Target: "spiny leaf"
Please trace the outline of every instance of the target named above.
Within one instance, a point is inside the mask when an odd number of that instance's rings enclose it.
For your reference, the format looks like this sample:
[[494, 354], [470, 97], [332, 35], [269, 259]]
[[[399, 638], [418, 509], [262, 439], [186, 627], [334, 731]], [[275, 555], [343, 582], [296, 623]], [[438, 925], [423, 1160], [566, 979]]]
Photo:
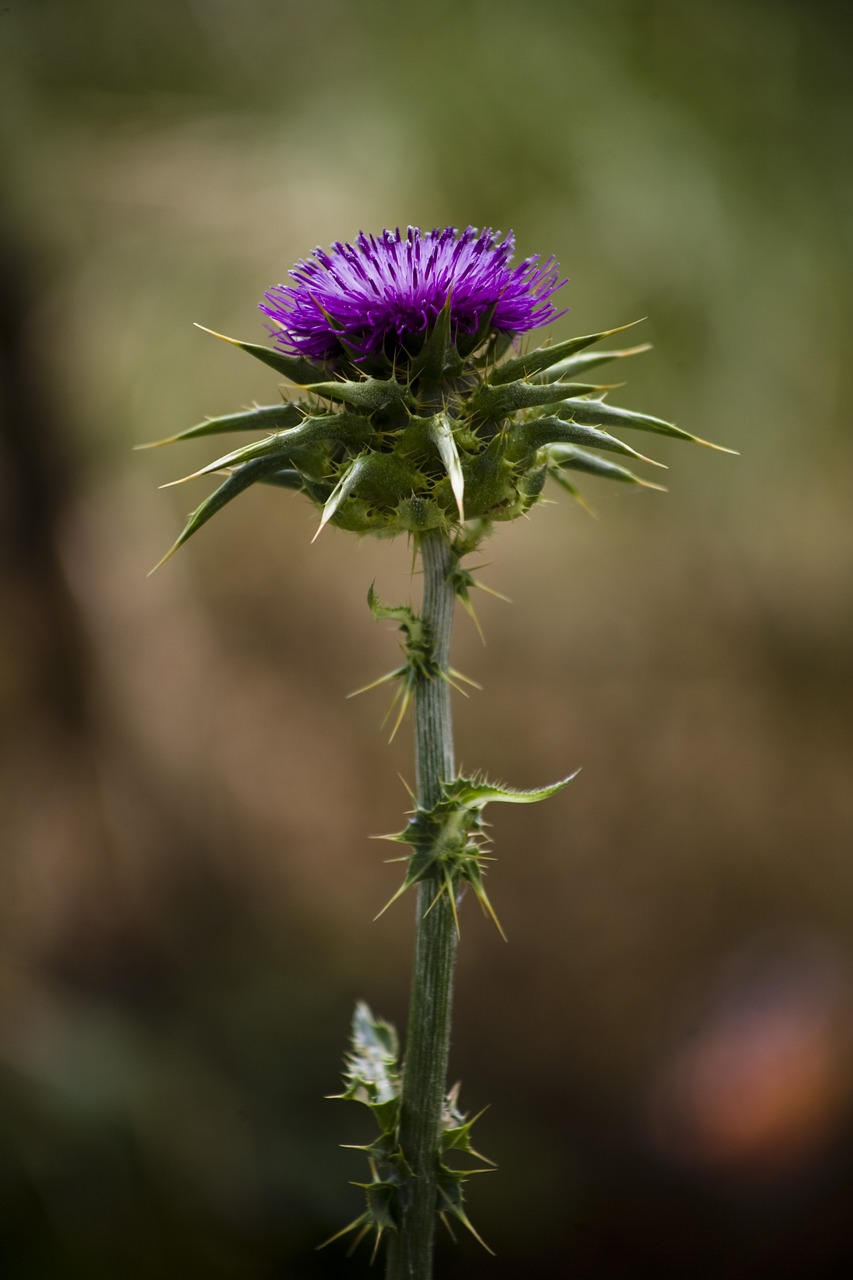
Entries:
[[457, 1150], [474, 1157], [495, 1168], [495, 1162], [486, 1157], [472, 1146], [470, 1139], [471, 1130], [476, 1121], [482, 1116], [483, 1110], [472, 1119], [453, 1128], [445, 1129], [441, 1137], [443, 1151]]
[[[470, 596], [470, 590], [478, 589], [506, 603], [510, 603], [509, 598], [474, 578], [472, 571], [466, 568], [462, 568], [457, 559], [451, 572], [450, 580], [457, 598], [472, 620], [483, 644], [485, 644], [485, 637]], [[481, 565], [474, 568], [481, 568], [486, 566]]]
[[630, 457], [666, 469], [664, 465], [642, 454], [620, 440], [597, 428], [564, 421], [554, 415], [518, 424], [510, 429], [510, 444], [508, 453], [511, 457], [512, 446], [517, 442], [523, 445], [525, 452], [531, 453], [548, 444], [565, 443], [597, 448]]
[[389, 619], [397, 622], [405, 638], [400, 644], [406, 656], [406, 664], [373, 683], [378, 684], [397, 678], [400, 682], [383, 721], [387, 720], [396, 705], [400, 707], [391, 734], [392, 741], [411, 703], [418, 678], [430, 679], [444, 675], [438, 668], [434, 659], [433, 648], [429, 629], [410, 606], [388, 606], [381, 603], [372, 584], [368, 592], [368, 605], [375, 620]]
[[306, 416], [306, 409], [297, 403], [293, 402], [269, 406], [258, 406], [251, 410], [216, 418], [207, 419], [178, 434], [157, 441], [149, 442], [135, 446], [137, 450], [145, 449], [210, 435], [248, 430], [268, 431], [272, 428], [284, 428], [296, 425]]
[[[246, 464], [231, 473], [221, 486], [204, 500], [190, 516], [185, 527], [171, 548], [150, 572], [154, 572], [167, 560], [196, 532], [215, 514], [247, 488], [256, 482], [272, 479], [271, 473], [282, 472], [279, 458], [261, 458]], [[285, 487], [299, 487], [288, 483]]]
[[560, 414], [578, 423], [592, 425], [632, 428], [700, 444], [725, 453], [735, 453], [736, 451], [706, 441], [683, 430], [664, 420], [611, 405], [598, 400], [575, 399], [571, 397], [556, 407]]
[[551, 474], [556, 467], [577, 470], [601, 478], [623, 482], [666, 493], [665, 487], [647, 481], [637, 476], [626, 468], [577, 447], [567, 444], [553, 446], [549, 451], [552, 464]]
[[397, 621], [406, 626], [415, 626], [419, 620], [417, 615], [411, 607], [406, 605], [396, 606], [383, 605], [376, 592], [373, 584], [369, 587], [367, 600], [369, 609], [374, 620], [380, 620], [389, 619]]
[[612, 351], [583, 352], [559, 361], [553, 366], [534, 375], [532, 381], [537, 382], [553, 382], [572, 378], [610, 361], [644, 353], [652, 349], [652, 344], [646, 343], [630, 348]]
[[447, 795], [458, 800], [460, 804], [469, 809], [480, 810], [487, 804], [493, 802], [521, 804], [535, 803], [548, 798], [557, 793], [569, 784], [580, 773], [579, 769], [563, 779], [543, 788], [528, 790], [510, 788], [488, 782], [484, 779], [469, 778], [459, 778], [444, 787]]
[[467, 1216], [463, 1207], [461, 1188], [453, 1188], [441, 1182], [438, 1187], [440, 1196], [444, 1203], [444, 1209], [438, 1211], [442, 1217], [449, 1212], [460, 1221], [469, 1232], [488, 1253], [495, 1257], [494, 1252], [485, 1242], [473, 1226]]
[[443, 1151], [456, 1150], [472, 1155], [492, 1167], [496, 1167], [494, 1162], [474, 1149], [470, 1140], [471, 1130], [484, 1114], [487, 1108], [483, 1109], [470, 1119], [460, 1110], [458, 1105], [461, 1082], [456, 1082], [447, 1093], [442, 1110], [442, 1120], [440, 1140]]
[[471, 404], [471, 412], [474, 420], [502, 418], [523, 409], [552, 405], [571, 396], [602, 392], [609, 388], [598, 385], [575, 383], [548, 384], [528, 382], [523, 379], [499, 386], [485, 385], [478, 391]]
[[279, 468], [283, 467], [294, 449], [326, 441], [338, 442], [353, 446], [369, 436], [372, 429], [366, 419], [360, 415], [344, 412], [333, 414], [306, 418], [298, 425], [232, 451], [189, 475], [171, 483], [176, 485], [232, 465], [238, 465], [261, 457], [276, 457], [279, 461]]
[[343, 381], [327, 382], [316, 382], [307, 387], [311, 392], [323, 398], [348, 404], [365, 413], [372, 413], [400, 405], [409, 398], [408, 388], [392, 379], [367, 378], [359, 382]]
[[269, 366], [295, 384], [303, 386], [321, 381], [327, 374], [325, 367], [302, 357], [293, 356], [265, 346], [241, 341], [209, 329], [197, 323], [196, 327], [244, 351]]
[[636, 321], [628, 324], [594, 334], [568, 339], [548, 347], [544, 347], [507, 361], [495, 370], [490, 379], [492, 385], [506, 384], [520, 378], [528, 377], [552, 366], [573, 354], [602, 339], [623, 331], [642, 321]]

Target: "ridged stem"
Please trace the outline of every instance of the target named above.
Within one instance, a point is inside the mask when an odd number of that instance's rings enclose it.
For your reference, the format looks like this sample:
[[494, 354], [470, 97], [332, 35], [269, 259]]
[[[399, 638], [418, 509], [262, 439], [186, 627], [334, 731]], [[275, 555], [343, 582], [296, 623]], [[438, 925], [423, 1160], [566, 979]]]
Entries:
[[[430, 878], [418, 885], [415, 952], [404, 1063], [399, 1142], [413, 1175], [402, 1187], [399, 1228], [389, 1236], [386, 1280], [432, 1280], [441, 1116], [446, 1090], [455, 955], [457, 938], [452, 908], [445, 893], [436, 900], [441, 883]], [[445, 678], [420, 679], [415, 696], [415, 740], [418, 807], [429, 809], [438, 801], [442, 782], [451, 781], [455, 774], [449, 683]], [[449, 578], [453, 555], [446, 535], [436, 531], [422, 536], [421, 549], [424, 579], [422, 614], [433, 640], [433, 655], [440, 671], [447, 675], [455, 598]]]

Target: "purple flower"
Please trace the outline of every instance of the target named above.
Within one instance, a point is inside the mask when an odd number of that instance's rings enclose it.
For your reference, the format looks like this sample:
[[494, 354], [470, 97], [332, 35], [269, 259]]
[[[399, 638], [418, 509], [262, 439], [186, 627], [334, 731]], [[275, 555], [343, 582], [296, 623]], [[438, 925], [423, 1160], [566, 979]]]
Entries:
[[452, 338], [476, 334], [485, 318], [491, 329], [514, 335], [545, 325], [561, 314], [549, 299], [563, 284], [554, 258], [540, 264], [538, 255], [528, 258], [512, 269], [508, 264], [514, 249], [514, 235], [510, 231], [501, 242], [493, 231], [468, 228], [460, 235], [451, 227], [424, 232], [410, 226], [405, 234], [386, 230], [377, 238], [360, 232], [354, 244], [335, 242], [329, 254], [317, 247], [309, 260], [300, 260], [289, 273], [295, 284], [273, 286], [259, 307], [276, 322], [275, 342], [286, 351], [318, 360], [347, 350], [361, 358], [405, 345], [411, 352], [411, 337], [422, 338], [438, 318], [449, 296]]

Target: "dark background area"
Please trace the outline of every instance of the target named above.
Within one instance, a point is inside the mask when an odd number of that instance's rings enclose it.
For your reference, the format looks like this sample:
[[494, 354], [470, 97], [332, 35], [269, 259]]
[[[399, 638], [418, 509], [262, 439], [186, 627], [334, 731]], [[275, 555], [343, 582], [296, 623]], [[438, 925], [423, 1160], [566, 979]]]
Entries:
[[478, 600], [488, 647], [461, 618], [454, 663], [486, 687], [456, 707], [460, 760], [514, 786], [537, 786], [584, 766], [569, 790], [536, 809], [499, 811], [490, 891], [510, 945], [466, 903], [451, 1070], [471, 1111], [490, 1104], [476, 1142], [500, 1167], [470, 1188], [470, 1216], [498, 1256], [441, 1243], [441, 1277], [822, 1277], [853, 1267], [853, 936], [851, 360], [851, 16], [846, 6], [769, 0], [438, 3], [228, 0], [13, 0], [0, 11], [0, 846], [0, 1273], [11, 1280], [271, 1280], [368, 1274], [367, 1255], [314, 1247], [360, 1211], [361, 1158], [336, 1144], [370, 1140], [369, 1114], [333, 1101], [354, 999], [404, 1024], [412, 922], [407, 903], [370, 923], [398, 882], [370, 834], [398, 828], [412, 770], [407, 732], [387, 747], [382, 692], [344, 699], [395, 662], [394, 632], [371, 621], [364, 598], [372, 580], [384, 600], [418, 598], [405, 543], [360, 542], [330, 528], [311, 546], [317, 515], [296, 496], [252, 489], [152, 578], [146, 577], [206, 488], [157, 489], [214, 456], [204, 443], [134, 454], [131, 446], [278, 394], [274, 374], [191, 327], [194, 323], [262, 342], [258, 300], [313, 245], [396, 224], [515, 227], [520, 253], [556, 254], [569, 278], [555, 338], [649, 317], [637, 334], [656, 350], [631, 364], [620, 400], [741, 451], [737, 459], [664, 440], [653, 453], [671, 466], [666, 496], [586, 484], [596, 520], [563, 495], [493, 537], [482, 578], [514, 601]]

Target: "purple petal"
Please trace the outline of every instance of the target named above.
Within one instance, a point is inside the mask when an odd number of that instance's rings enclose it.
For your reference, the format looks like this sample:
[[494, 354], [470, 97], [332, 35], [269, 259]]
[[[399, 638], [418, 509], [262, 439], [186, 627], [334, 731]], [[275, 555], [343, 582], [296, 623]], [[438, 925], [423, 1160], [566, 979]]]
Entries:
[[294, 283], [274, 285], [259, 308], [275, 322], [274, 341], [288, 352], [319, 360], [340, 353], [344, 345], [366, 356], [380, 351], [389, 337], [402, 344], [408, 335], [422, 335], [436, 321], [450, 294], [452, 335], [475, 333], [483, 317], [493, 308], [491, 328], [514, 335], [548, 324], [560, 314], [550, 300], [563, 283], [554, 257], [541, 264], [537, 254], [512, 269], [507, 265], [515, 248], [512, 231], [501, 240], [490, 228], [480, 233], [470, 225], [461, 235], [452, 226], [424, 232], [409, 226], [405, 235], [385, 229], [378, 239], [359, 232], [354, 244], [335, 242], [328, 253], [318, 247], [288, 273]]

